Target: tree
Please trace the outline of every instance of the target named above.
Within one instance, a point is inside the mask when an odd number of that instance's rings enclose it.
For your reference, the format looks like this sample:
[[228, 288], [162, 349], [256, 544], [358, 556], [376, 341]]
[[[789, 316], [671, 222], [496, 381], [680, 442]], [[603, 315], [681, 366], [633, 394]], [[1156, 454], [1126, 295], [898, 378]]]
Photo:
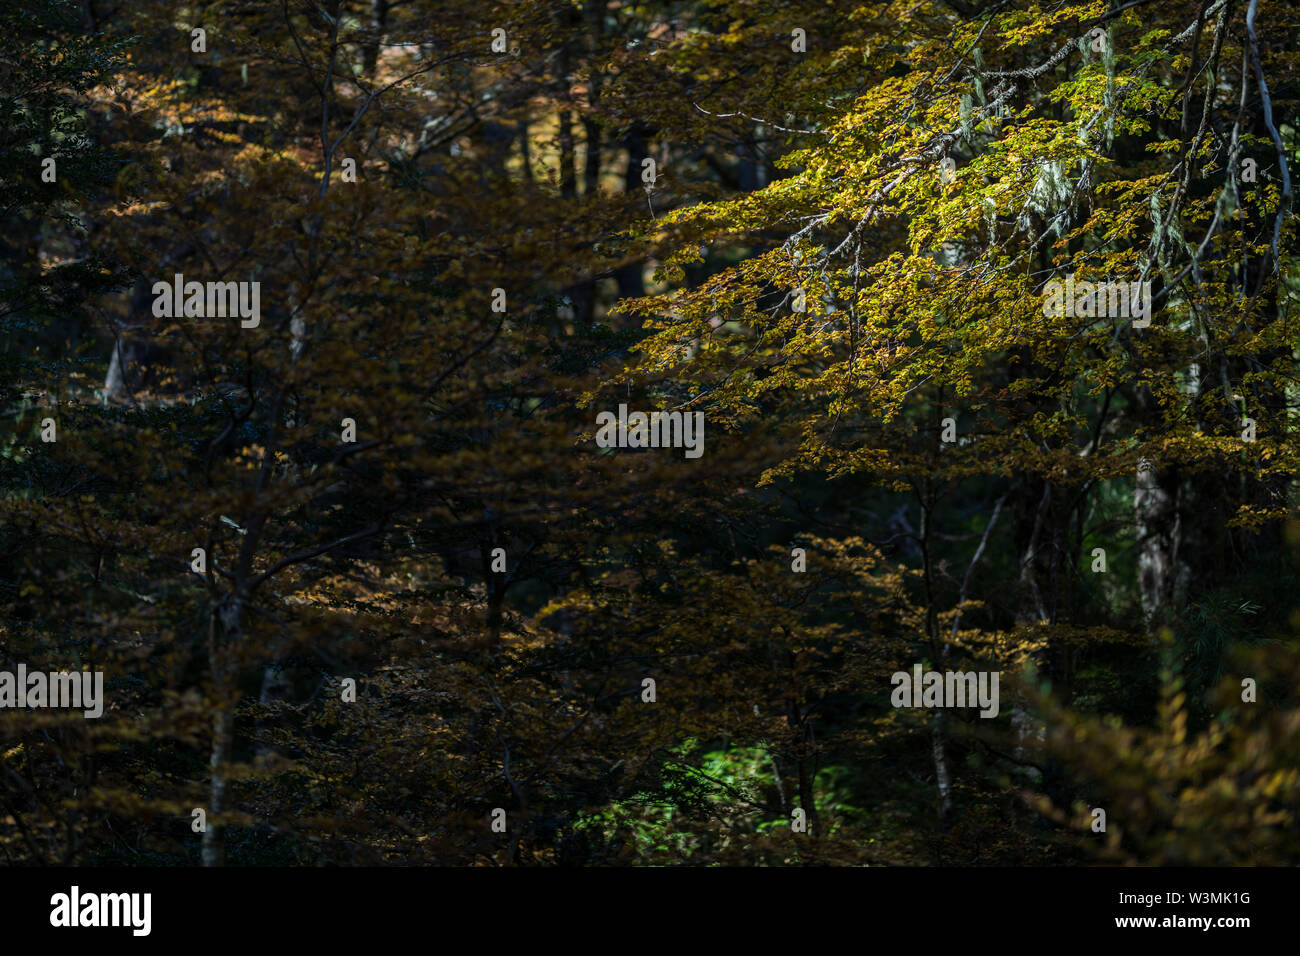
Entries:
[[[5, 710], [0, 848], [14, 862], [538, 865], [1291, 861], [1290, 590], [1295, 306], [1293, 29], [1268, 4], [877, 4], [351, 3], [290, 3], [87, 7], [84, 42], [54, 4], [11, 16], [0, 60], [13, 85], [2, 157], [18, 180], [4, 283], [12, 433], [4, 463], [5, 661], [106, 672], [104, 717]], [[1001, 677], [998, 712], [897, 704], [891, 685], [915, 668]], [[617, 410], [703, 417], [696, 442], [608, 441]], [[71, 169], [68, 195], [37, 181], [47, 143]]]

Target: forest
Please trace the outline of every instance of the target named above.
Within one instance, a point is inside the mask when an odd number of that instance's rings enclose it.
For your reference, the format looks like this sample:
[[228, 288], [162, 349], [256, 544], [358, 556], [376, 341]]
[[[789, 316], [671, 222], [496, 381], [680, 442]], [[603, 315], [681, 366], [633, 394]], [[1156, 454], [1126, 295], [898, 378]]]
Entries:
[[23, 0], [0, 8], [0, 867], [1296, 866], [1300, 859], [1300, 274], [1293, 182], [1300, 167], [1300, 7], [1282, 0]]

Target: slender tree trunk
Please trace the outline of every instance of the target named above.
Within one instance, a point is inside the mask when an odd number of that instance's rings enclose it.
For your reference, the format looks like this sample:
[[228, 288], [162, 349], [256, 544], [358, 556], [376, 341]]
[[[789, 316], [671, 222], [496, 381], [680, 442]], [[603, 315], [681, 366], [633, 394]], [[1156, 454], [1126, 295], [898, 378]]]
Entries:
[[562, 198], [573, 199], [576, 195], [575, 149], [572, 126], [572, 113], [565, 108], [558, 113], [558, 137], [560, 152], [560, 184]]
[[[1180, 517], [1180, 476], [1177, 468], [1161, 466], [1158, 462], [1144, 459], [1139, 462], [1134, 486], [1135, 561], [1140, 599], [1147, 633], [1154, 634], [1171, 619], [1181, 589], [1178, 582], [1186, 577], [1180, 558], [1180, 546], [1184, 531]], [[1144, 389], [1139, 391], [1138, 404], [1142, 417], [1151, 420], [1158, 412], [1149, 393]]]
[[390, 5], [389, 0], [371, 0], [371, 20], [370, 27], [372, 35], [363, 46], [363, 70], [366, 77], [373, 80], [377, 66], [379, 49], [386, 26]]
[[[918, 492], [921, 508], [921, 545], [926, 608], [926, 633], [934, 666], [941, 671], [946, 666], [948, 643], [941, 640], [938, 632], [936, 598], [933, 579], [933, 568], [931, 544], [934, 502], [928, 477]], [[939, 815], [941, 822], [946, 819], [951, 810], [951, 777], [945, 750], [946, 721], [943, 709], [939, 708], [931, 716], [931, 738], [936, 784], [939, 800]], [[942, 416], [942, 392], [935, 406], [936, 419]], [[942, 425], [936, 420], [937, 430]]]
[[212, 613], [209, 628], [209, 652], [214, 681], [213, 735], [210, 760], [211, 775], [206, 828], [203, 834], [201, 854], [203, 867], [217, 867], [224, 865], [224, 824], [221, 818], [227, 808], [228, 770], [234, 747], [234, 708], [236, 704], [233, 653], [237, 649], [242, 632], [242, 602], [237, 595], [230, 595], [219, 603]]
[[[648, 155], [647, 132], [646, 127], [640, 123], [634, 123], [628, 132], [624, 141], [629, 154], [625, 174], [624, 190], [626, 194], [642, 194], [642, 187], [640, 179], [642, 162]], [[615, 274], [619, 298], [637, 298], [645, 295], [644, 274], [643, 262], [636, 262], [619, 268]]]
[[529, 124], [526, 114], [517, 127], [523, 171], [525, 182], [531, 185], [534, 181], [534, 177], [529, 140]]
[[[1051, 532], [1050, 523], [1055, 489], [1050, 483], [1037, 478], [1027, 478], [1024, 483], [1018, 518], [1020, 547], [1016, 625], [1020, 627], [1035, 627], [1052, 621], [1045, 570], [1050, 561]], [[1027, 765], [1031, 760], [1031, 754], [1044, 737], [1045, 729], [1041, 720], [1031, 712], [1023, 695], [1016, 693], [1012, 709], [1011, 722], [1014, 742], [1013, 752], [1029, 779], [1036, 781], [1042, 776], [1036, 768]], [[1044, 662], [1043, 655], [1034, 655], [1035, 666], [1041, 668]], [[1022, 536], [1027, 527], [1028, 536]]]

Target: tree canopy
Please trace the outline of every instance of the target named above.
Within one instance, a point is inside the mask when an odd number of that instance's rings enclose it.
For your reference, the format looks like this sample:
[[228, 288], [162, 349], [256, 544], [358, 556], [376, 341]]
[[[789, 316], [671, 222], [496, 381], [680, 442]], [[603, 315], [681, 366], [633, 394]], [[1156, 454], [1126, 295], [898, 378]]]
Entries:
[[[1296, 864], [1300, 783], [1300, 516], [1300, 287], [1294, 207], [1300, 29], [1288, 5], [1265, 0], [728, 2], [330, 0], [92, 3], [39, 0], [0, 12], [1, 323], [0, 672], [103, 672], [103, 714], [0, 702], [0, 853], [8, 864], [872, 865], [879, 864]], [[899, 678], [968, 673], [992, 705], [899, 701]]]

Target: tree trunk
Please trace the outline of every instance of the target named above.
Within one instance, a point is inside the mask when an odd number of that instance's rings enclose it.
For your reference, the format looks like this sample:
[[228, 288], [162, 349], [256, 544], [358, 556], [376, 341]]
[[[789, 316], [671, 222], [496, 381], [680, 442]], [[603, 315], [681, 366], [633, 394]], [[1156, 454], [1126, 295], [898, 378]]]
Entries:
[[[642, 194], [642, 186], [640, 181], [642, 162], [648, 155], [647, 130], [643, 124], [634, 123], [624, 139], [628, 154], [624, 187], [625, 194]], [[644, 273], [644, 264], [639, 261], [619, 268], [615, 273], [619, 298], [638, 298], [645, 296]]]
[[[1017, 516], [1019, 565], [1018, 584], [1019, 593], [1015, 621], [1017, 627], [1034, 627], [1053, 622], [1050, 570], [1056, 557], [1052, 554], [1052, 521], [1054, 497], [1060, 497], [1058, 490], [1042, 478], [1030, 477], [1025, 480]], [[1031, 765], [1033, 759], [1031, 755], [1046, 734], [1043, 721], [1031, 712], [1023, 695], [1017, 692], [1012, 708], [1011, 723], [1014, 742], [1013, 753], [1028, 778], [1036, 783], [1041, 777], [1041, 771]], [[1034, 665], [1041, 669], [1045, 661], [1045, 655], [1034, 656]]]
[[209, 653], [214, 682], [213, 736], [210, 761], [211, 774], [206, 828], [202, 840], [202, 864], [206, 867], [224, 866], [224, 825], [222, 817], [227, 807], [228, 769], [234, 750], [234, 709], [236, 705], [234, 655], [242, 636], [243, 600], [236, 594], [222, 599], [212, 613], [209, 628]]
[[374, 80], [382, 37], [386, 28], [389, 9], [390, 5], [389, 0], [371, 0], [371, 21], [370, 25], [371, 35], [363, 45], [363, 70], [366, 77], [370, 80]]
[[[1186, 581], [1186, 572], [1180, 557], [1180, 546], [1184, 531], [1180, 517], [1180, 475], [1177, 468], [1160, 466], [1157, 462], [1144, 459], [1139, 462], [1134, 488], [1135, 540], [1135, 563], [1145, 627], [1153, 635], [1171, 619]], [[1140, 408], [1145, 417], [1156, 414], [1150, 394], [1139, 395]]]

